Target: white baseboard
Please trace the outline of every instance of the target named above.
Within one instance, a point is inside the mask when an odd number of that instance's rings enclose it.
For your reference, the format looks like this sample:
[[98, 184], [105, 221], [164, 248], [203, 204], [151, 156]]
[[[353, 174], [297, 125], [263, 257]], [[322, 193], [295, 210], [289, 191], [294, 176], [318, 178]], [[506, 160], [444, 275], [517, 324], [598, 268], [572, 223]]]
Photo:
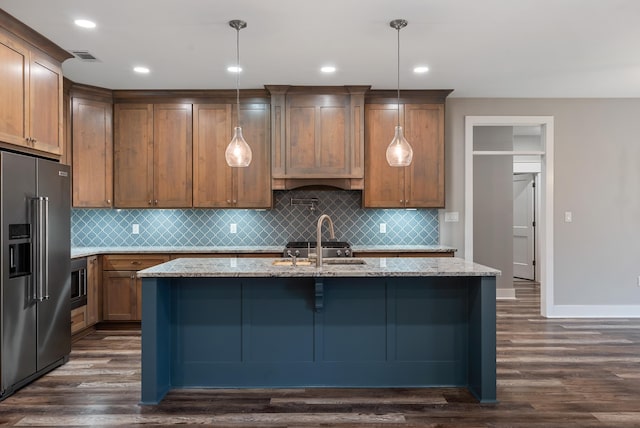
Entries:
[[496, 300], [514, 300], [516, 297], [514, 288], [496, 288]]
[[554, 305], [547, 315], [547, 318], [640, 318], [640, 305]]

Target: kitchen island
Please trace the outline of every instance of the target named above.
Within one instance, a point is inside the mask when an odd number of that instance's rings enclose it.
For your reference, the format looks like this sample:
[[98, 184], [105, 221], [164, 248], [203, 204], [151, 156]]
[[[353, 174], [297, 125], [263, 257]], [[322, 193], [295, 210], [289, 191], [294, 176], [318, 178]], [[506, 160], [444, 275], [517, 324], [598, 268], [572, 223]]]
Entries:
[[326, 264], [322, 266], [273, 266], [274, 258], [228, 258], [206, 259], [178, 259], [138, 272], [143, 281], [142, 336], [142, 404], [157, 404], [171, 388], [406, 387], [466, 387], [482, 402], [496, 402], [495, 280], [500, 271], [456, 258], [364, 258], [364, 264]]

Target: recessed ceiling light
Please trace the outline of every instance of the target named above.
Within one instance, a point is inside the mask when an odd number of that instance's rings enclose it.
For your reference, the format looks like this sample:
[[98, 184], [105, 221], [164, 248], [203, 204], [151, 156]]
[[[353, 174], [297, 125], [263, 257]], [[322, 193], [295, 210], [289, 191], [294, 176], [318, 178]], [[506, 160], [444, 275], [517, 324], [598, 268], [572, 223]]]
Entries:
[[336, 67], [332, 66], [325, 66], [321, 67], [321, 72], [326, 73], [332, 73], [336, 71]]
[[429, 68], [426, 66], [418, 66], [413, 69], [414, 73], [425, 73], [429, 71]]
[[133, 69], [136, 73], [145, 74], [146, 74], [150, 72], [150, 69], [146, 67], [141, 66], [137, 66]]
[[229, 66], [227, 69], [227, 71], [234, 73], [238, 73], [242, 71], [242, 67], [234, 66]]
[[94, 28], [96, 27], [96, 23], [88, 20], [82, 19], [78, 19], [73, 22], [77, 25], [77, 26], [85, 28]]

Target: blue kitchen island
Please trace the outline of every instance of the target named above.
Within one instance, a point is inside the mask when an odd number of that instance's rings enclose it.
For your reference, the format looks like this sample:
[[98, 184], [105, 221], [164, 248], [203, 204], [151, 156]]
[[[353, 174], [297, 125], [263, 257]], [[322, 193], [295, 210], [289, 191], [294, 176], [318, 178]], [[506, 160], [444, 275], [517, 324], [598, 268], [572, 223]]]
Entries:
[[142, 404], [158, 404], [171, 388], [400, 387], [466, 387], [482, 402], [496, 402], [495, 278], [499, 271], [457, 258], [367, 258], [360, 264], [314, 266], [274, 266], [275, 259], [255, 258], [175, 259], [137, 273], [143, 279], [142, 348]]

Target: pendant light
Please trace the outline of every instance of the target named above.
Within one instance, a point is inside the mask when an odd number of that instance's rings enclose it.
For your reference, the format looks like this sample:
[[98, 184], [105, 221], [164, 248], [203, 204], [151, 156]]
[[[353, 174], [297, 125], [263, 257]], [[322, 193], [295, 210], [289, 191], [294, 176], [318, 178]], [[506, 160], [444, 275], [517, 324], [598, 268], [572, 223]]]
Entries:
[[232, 139], [225, 151], [225, 160], [230, 167], [247, 167], [251, 163], [252, 157], [252, 152], [250, 147], [244, 139], [242, 133], [242, 129], [239, 124], [240, 120], [239, 97], [239, 76], [240, 72], [239, 49], [239, 33], [241, 29], [246, 28], [247, 24], [245, 21], [237, 20], [233, 20], [229, 22], [229, 26], [237, 30], [236, 51], [237, 55], [236, 68], [236, 81], [237, 125], [234, 129], [234, 134]]
[[393, 139], [387, 148], [386, 153], [386, 159], [389, 165], [393, 167], [403, 167], [408, 166], [412, 163], [413, 151], [411, 146], [404, 136], [403, 129], [400, 123], [400, 30], [408, 25], [408, 21], [401, 19], [397, 19], [390, 22], [390, 26], [397, 30], [397, 53], [397, 110], [397, 125], [395, 128], [395, 134]]

